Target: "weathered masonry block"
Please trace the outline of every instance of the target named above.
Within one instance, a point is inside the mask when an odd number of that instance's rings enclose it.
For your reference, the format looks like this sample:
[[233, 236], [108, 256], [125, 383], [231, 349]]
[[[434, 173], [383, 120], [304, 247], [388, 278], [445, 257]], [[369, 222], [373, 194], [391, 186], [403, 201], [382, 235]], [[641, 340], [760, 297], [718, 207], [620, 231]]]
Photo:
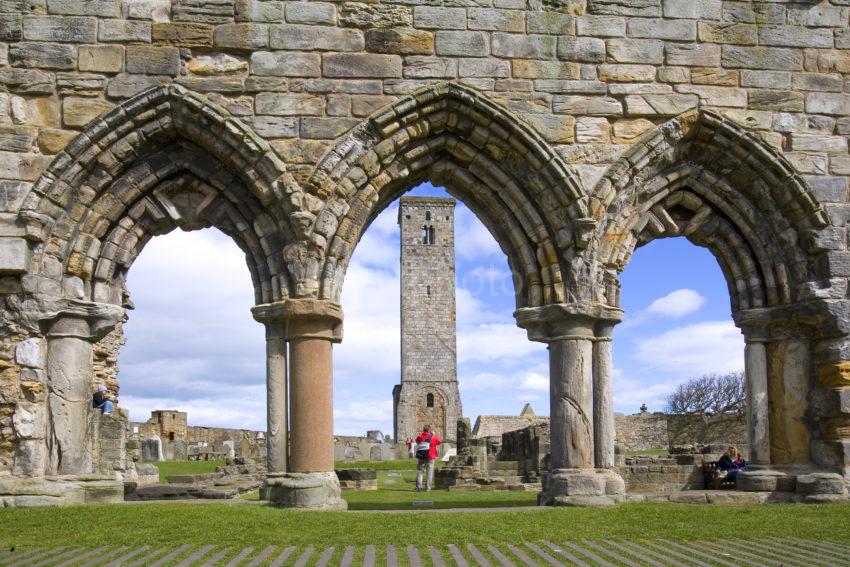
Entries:
[[[341, 506], [332, 466], [331, 345], [343, 338], [340, 300], [348, 262], [364, 231], [382, 208], [425, 178], [446, 187], [480, 216], [508, 257], [514, 276], [517, 324], [550, 347], [550, 392], [556, 403], [552, 423], [553, 479], [543, 500], [562, 503], [584, 485], [601, 498], [617, 498], [622, 486], [608, 469], [606, 488], [580, 471], [613, 467], [610, 344], [621, 314], [619, 276], [637, 247], [655, 238], [681, 236], [713, 252], [728, 279], [733, 317], [746, 338], [751, 456], [761, 471], [743, 483], [754, 491], [793, 487], [798, 476], [808, 499], [850, 483], [850, 307], [847, 297], [850, 152], [850, 4], [849, 0], [787, 1], [677, 0], [429, 0], [313, 2], [277, 0], [0, 0], [0, 300], [0, 479], [0, 502], [15, 481], [59, 474], [81, 478], [95, 471], [86, 441], [91, 416], [83, 403], [64, 407], [55, 396], [62, 387], [83, 400], [98, 379], [117, 389], [115, 355], [91, 363], [109, 332], [120, 340], [127, 274], [146, 241], [171, 230], [218, 227], [245, 250], [255, 289], [255, 316], [266, 326], [268, 345], [270, 471], [284, 475], [277, 486], [282, 504]], [[294, 406], [303, 403], [317, 411], [280, 414], [280, 360], [294, 355]], [[292, 461], [287, 461], [280, 423], [291, 423]], [[74, 384], [63, 383], [58, 368], [70, 368]], [[43, 357], [26, 356], [35, 344]]]

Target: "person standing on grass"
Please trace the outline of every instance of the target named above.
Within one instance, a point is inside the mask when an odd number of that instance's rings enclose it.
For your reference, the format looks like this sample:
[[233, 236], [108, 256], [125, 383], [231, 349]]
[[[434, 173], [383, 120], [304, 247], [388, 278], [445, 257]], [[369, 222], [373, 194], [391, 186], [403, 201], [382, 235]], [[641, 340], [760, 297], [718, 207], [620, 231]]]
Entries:
[[432, 487], [435, 461], [437, 457], [437, 447], [442, 443], [438, 436], [432, 432], [430, 425], [425, 425], [421, 434], [415, 438], [416, 448], [416, 456], [418, 460], [417, 471], [417, 480], [416, 491], [421, 492], [423, 488], [423, 473], [427, 474], [426, 485], [429, 492]]

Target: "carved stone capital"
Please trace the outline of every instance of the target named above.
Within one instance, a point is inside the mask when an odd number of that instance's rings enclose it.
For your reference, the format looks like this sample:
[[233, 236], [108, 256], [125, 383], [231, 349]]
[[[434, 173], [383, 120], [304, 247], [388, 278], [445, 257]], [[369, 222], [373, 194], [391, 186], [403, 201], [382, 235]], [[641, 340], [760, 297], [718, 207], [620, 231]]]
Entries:
[[843, 300], [820, 299], [787, 305], [741, 310], [733, 313], [733, 318], [748, 340], [762, 341], [781, 340], [789, 338], [825, 338], [842, 336], [850, 332], [850, 302]]
[[74, 337], [93, 342], [99, 341], [115, 328], [115, 326], [125, 318], [125, 309], [118, 305], [76, 300], [59, 300], [44, 303], [30, 304], [27, 316], [36, 320], [43, 333], [48, 337]]
[[572, 339], [609, 340], [614, 326], [622, 320], [623, 313], [621, 309], [594, 303], [572, 303], [570, 304], [553, 304], [540, 307], [519, 309], [514, 313], [518, 326], [526, 330], [530, 340], [540, 342], [549, 342]]
[[258, 305], [251, 309], [255, 320], [265, 324], [270, 333], [279, 333], [279, 336], [288, 340], [299, 339], [324, 339], [336, 343], [342, 342], [342, 335], [343, 311], [339, 304], [325, 300], [301, 299], [288, 299], [274, 303]]

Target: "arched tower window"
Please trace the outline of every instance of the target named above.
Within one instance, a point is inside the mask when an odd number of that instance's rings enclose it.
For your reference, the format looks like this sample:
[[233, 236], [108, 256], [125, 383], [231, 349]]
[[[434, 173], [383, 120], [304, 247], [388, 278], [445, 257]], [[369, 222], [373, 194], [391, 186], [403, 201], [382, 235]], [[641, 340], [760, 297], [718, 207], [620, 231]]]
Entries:
[[430, 408], [434, 407], [434, 396], [431, 392], [426, 395], [426, 406]]
[[431, 245], [435, 244], [435, 230], [433, 226], [429, 226], [425, 225], [427, 226], [423, 226], [421, 234], [422, 236], [422, 243], [424, 244]]

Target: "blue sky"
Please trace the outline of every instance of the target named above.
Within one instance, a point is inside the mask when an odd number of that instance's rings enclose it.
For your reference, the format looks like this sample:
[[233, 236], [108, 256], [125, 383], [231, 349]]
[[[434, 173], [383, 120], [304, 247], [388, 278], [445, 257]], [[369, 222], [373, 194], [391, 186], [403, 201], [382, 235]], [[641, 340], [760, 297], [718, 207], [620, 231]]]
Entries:
[[[264, 329], [250, 317], [253, 293], [243, 254], [226, 236], [213, 229], [187, 233], [177, 231], [151, 240], [129, 272], [128, 287], [136, 307], [126, 325], [127, 342], [120, 355], [120, 404], [130, 409], [132, 420], [145, 420], [153, 409], [188, 410], [191, 424], [261, 429], [265, 428]], [[655, 241], [637, 252], [622, 276], [622, 302], [628, 316], [614, 332], [615, 410], [633, 414], [644, 401], [653, 412], [662, 409], [666, 395], [684, 380], [707, 372], [743, 369], [743, 338], [731, 322], [728, 292], [721, 271], [710, 253], [681, 239]], [[548, 360], [545, 345], [530, 342], [513, 321], [514, 295], [506, 258], [485, 228], [461, 203], [456, 209], [458, 372], [464, 414], [473, 419], [481, 414], [517, 414], [527, 401], [541, 414], [548, 413]], [[375, 219], [356, 249], [347, 274], [342, 299], [345, 316], [345, 342], [335, 347], [335, 433], [363, 435], [368, 428], [392, 433], [391, 389], [399, 382], [399, 298], [397, 202]], [[426, 184], [409, 193], [419, 195], [446, 195], [444, 191]]]

